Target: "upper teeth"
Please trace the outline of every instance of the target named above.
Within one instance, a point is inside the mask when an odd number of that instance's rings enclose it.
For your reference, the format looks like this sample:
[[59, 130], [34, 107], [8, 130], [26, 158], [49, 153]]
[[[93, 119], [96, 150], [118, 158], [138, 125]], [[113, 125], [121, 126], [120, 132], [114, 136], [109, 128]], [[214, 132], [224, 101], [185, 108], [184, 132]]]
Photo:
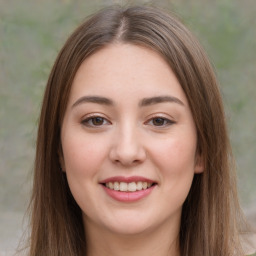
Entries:
[[130, 192], [139, 191], [143, 189], [146, 189], [152, 186], [152, 183], [148, 182], [144, 182], [138, 181], [140, 182], [132, 182], [128, 183], [124, 182], [108, 182], [104, 185], [110, 189], [114, 189], [113, 190], [126, 192], [128, 191]]

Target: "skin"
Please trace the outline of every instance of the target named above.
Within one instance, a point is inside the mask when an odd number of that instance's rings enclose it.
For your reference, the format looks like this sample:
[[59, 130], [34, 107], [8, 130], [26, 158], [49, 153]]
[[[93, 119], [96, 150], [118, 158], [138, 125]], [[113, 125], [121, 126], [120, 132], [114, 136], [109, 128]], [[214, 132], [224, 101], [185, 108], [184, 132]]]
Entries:
[[[185, 95], [175, 75], [162, 57], [150, 49], [129, 44], [118, 43], [109, 45], [95, 53], [85, 60], [78, 70], [72, 85], [70, 96], [62, 126], [61, 137], [63, 156], [61, 160], [62, 166], [66, 173], [71, 192], [82, 210], [88, 248], [88, 255], [179, 255], [178, 239], [182, 206], [190, 189], [194, 174], [203, 171], [200, 157], [196, 154], [197, 141], [195, 124]], [[114, 176], [140, 176], [153, 180], [157, 184], [149, 195], [135, 202], [121, 202], [114, 199], [107, 194], [99, 182]], [[103, 102], [89, 102], [81, 98], [86, 96], [94, 96], [108, 98]], [[169, 101], [157, 102], [144, 100], [159, 96], [168, 96]]]

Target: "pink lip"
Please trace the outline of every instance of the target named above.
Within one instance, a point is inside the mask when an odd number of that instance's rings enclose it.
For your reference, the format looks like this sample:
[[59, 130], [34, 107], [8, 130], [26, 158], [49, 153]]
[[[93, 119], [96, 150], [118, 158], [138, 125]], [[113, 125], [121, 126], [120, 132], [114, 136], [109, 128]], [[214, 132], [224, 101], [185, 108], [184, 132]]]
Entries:
[[117, 181], [118, 182], [127, 182], [125, 183], [133, 182], [137, 182], [139, 181], [152, 183], [156, 183], [156, 182], [147, 178], [140, 176], [132, 176], [128, 177], [120, 176], [113, 176], [115, 177], [111, 177], [101, 181], [99, 183], [103, 184], [104, 183], [113, 182]]
[[101, 181], [100, 182], [105, 192], [112, 198], [118, 201], [123, 202], [134, 202], [146, 197], [150, 194], [155, 187], [154, 185], [149, 188], [138, 191], [132, 192], [125, 192], [113, 190], [106, 187], [105, 184], [109, 182], [126, 182], [126, 183], [142, 181], [141, 182], [157, 183], [156, 182], [150, 179], [140, 176], [132, 176], [128, 177], [120, 176], [114, 176]]
[[134, 202], [146, 197], [147, 196], [150, 194], [155, 187], [156, 186], [153, 186], [147, 189], [134, 192], [128, 192], [116, 191], [108, 188], [102, 185], [103, 188], [108, 195], [114, 199], [121, 202]]

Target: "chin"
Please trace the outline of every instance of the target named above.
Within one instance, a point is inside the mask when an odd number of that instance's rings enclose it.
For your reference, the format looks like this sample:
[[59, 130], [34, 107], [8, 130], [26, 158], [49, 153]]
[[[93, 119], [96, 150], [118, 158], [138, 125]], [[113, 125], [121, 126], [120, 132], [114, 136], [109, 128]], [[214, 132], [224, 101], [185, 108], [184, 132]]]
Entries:
[[142, 234], [147, 232], [151, 229], [150, 228], [149, 226], [145, 226], [134, 224], [136, 223], [130, 224], [128, 222], [128, 224], [121, 227], [116, 227], [118, 226], [113, 227], [109, 227], [109, 231], [111, 231], [111, 232], [119, 235], [128, 236], [133, 235], [131, 236]]
[[108, 222], [107, 227], [111, 232], [121, 235], [131, 235], [142, 234], [148, 232], [152, 229], [154, 225], [152, 225], [154, 222], [152, 218], [146, 218], [144, 214], [140, 216], [137, 212], [137, 214], [131, 214], [124, 216], [120, 218], [116, 217], [113, 222]]

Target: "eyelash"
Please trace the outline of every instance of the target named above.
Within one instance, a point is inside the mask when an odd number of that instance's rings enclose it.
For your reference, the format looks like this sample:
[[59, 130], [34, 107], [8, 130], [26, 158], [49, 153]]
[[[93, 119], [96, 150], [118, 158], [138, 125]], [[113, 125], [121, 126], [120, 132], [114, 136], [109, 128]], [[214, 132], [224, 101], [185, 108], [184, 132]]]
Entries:
[[[88, 117], [81, 122], [82, 124], [88, 127], [93, 128], [101, 127], [102, 125], [106, 125], [105, 121], [106, 122], [108, 123], [106, 124], [111, 124], [106, 118], [102, 117], [99, 115], [94, 115], [89, 117]], [[95, 121], [98, 117], [100, 119], [105, 123], [97, 125], [96, 125], [92, 123], [94, 119]]]
[[164, 128], [169, 126], [175, 123], [175, 122], [171, 120], [161, 116], [157, 116], [150, 119], [150, 120], [145, 123], [148, 124], [151, 122], [153, 122], [157, 120], [158, 119], [164, 122], [164, 124], [162, 125], [156, 125], [152, 124], [152, 126], [158, 127], [160, 128]]
[[[82, 125], [92, 128], [99, 128], [104, 125], [108, 125], [112, 123], [105, 118], [98, 115], [93, 115], [88, 117], [81, 121]], [[155, 116], [157, 117], [154, 117], [145, 122], [146, 125], [151, 123], [157, 120], [157, 118], [159, 122], [160, 120], [164, 123], [159, 125], [151, 124], [151, 125], [155, 127], [164, 128], [169, 126], [173, 124], [175, 124], [175, 122], [171, 120], [164, 117], [159, 116]], [[102, 123], [98, 125], [96, 124], [91, 123], [98, 118], [104, 123]]]

